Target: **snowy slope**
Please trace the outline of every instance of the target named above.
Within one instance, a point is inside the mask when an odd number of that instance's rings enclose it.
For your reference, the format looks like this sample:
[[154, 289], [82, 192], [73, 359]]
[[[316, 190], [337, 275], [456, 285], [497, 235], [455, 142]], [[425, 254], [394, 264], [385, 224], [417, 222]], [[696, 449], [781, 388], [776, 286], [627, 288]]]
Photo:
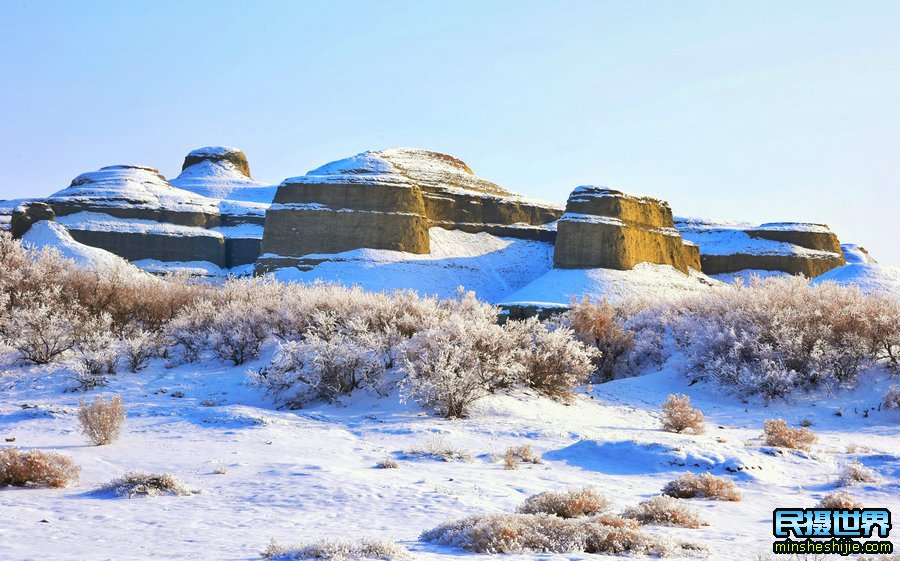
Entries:
[[368, 290], [412, 289], [424, 294], [451, 297], [459, 286], [475, 291], [479, 298], [496, 303], [507, 294], [524, 286], [530, 281], [547, 272], [552, 266], [553, 247], [550, 243], [498, 237], [483, 232], [475, 234], [435, 227], [430, 229], [431, 254], [421, 255], [387, 250], [359, 249], [336, 254], [304, 256], [309, 260], [323, 260], [308, 272], [290, 268], [279, 269], [273, 276], [282, 281], [310, 282], [318, 279], [341, 282], [348, 285], [359, 285]]
[[243, 201], [268, 204], [273, 200], [277, 186], [256, 181], [246, 175], [231, 161], [226, 158], [231, 154], [239, 154], [246, 165], [246, 159], [238, 148], [216, 146], [202, 148], [189, 153], [188, 158], [199, 161], [184, 168], [179, 176], [169, 182], [174, 186], [209, 198]]
[[833, 282], [840, 285], [854, 285], [858, 287], [865, 293], [885, 293], [892, 294], [900, 298], [900, 267], [889, 266], [876, 263], [852, 263], [845, 266], [835, 268], [812, 280], [813, 284], [825, 282]]
[[50, 221], [41, 221], [34, 224], [22, 238], [23, 245], [35, 249], [52, 248], [57, 250], [64, 258], [73, 260], [78, 266], [93, 270], [118, 269], [139, 273], [139, 270], [127, 261], [116, 255], [105, 250], [81, 244], [73, 239], [66, 228], [61, 223]]
[[501, 303], [512, 304], [567, 305], [575, 298], [588, 297], [592, 299], [605, 298], [612, 301], [634, 298], [668, 299], [691, 293], [701, 292], [724, 285], [694, 270], [689, 276], [668, 265], [640, 263], [631, 270], [624, 271], [609, 269], [553, 269], [521, 289], [505, 296]]
[[[300, 411], [274, 411], [261, 393], [244, 385], [246, 370], [263, 362], [232, 368], [210, 362], [167, 368], [159, 361], [142, 373], [114, 376], [109, 387], [86, 396], [122, 394], [129, 414], [121, 441], [109, 446], [89, 446], [79, 430], [73, 413], [82, 394], [64, 392], [70, 372], [56, 368], [8, 368], [0, 377], [0, 432], [21, 447], [63, 451], [82, 466], [80, 485], [64, 489], [0, 489], [0, 559], [47, 561], [97, 560], [212, 561], [253, 561], [273, 537], [283, 543], [306, 542], [326, 537], [398, 539], [420, 561], [498, 560], [611, 561], [622, 557], [582, 554], [481, 556], [418, 541], [419, 534], [449, 519], [478, 513], [512, 511], [530, 494], [592, 486], [612, 500], [615, 513], [660, 492], [662, 487], [685, 471], [709, 472], [733, 480], [743, 494], [743, 502], [689, 501], [711, 525], [696, 530], [650, 527], [649, 531], [707, 545], [711, 561], [751, 559], [771, 548], [771, 517], [774, 506], [810, 507], [832, 490], [840, 467], [856, 459], [878, 472], [883, 482], [849, 489], [867, 505], [900, 509], [900, 445], [895, 434], [900, 415], [871, 409], [889, 381], [883, 373], [866, 380], [866, 390], [763, 406], [717, 395], [703, 383], [692, 384], [669, 368], [655, 374], [597, 385], [568, 406], [526, 393], [491, 396], [477, 405], [471, 419], [445, 420], [429, 415], [412, 404], [400, 405], [395, 394], [382, 400], [362, 394], [333, 405], [319, 404]], [[92, 493], [95, 487], [132, 470], [171, 472], [202, 493], [194, 496], [123, 499]], [[693, 437], [660, 431], [658, 407], [671, 392], [687, 393], [706, 416], [707, 434]], [[808, 418], [819, 441], [809, 454], [762, 447], [759, 437], [764, 418], [783, 417], [792, 425]], [[472, 453], [476, 457], [469, 463], [403, 459], [402, 451], [435, 441]], [[544, 456], [544, 463], [508, 471], [490, 455], [527, 443]], [[386, 458], [397, 458], [400, 469], [378, 470], [375, 463]]]
[[791, 255], [814, 258], [832, 257], [832, 252], [811, 249], [790, 243], [753, 237], [747, 234], [748, 229], [758, 230], [791, 231], [795, 230], [819, 232], [829, 232], [826, 228], [819, 225], [795, 223], [771, 223], [757, 226], [747, 222], [742, 222], [675, 217], [675, 227], [684, 239], [698, 245], [702, 255], [729, 255], [736, 254], [759, 255]]

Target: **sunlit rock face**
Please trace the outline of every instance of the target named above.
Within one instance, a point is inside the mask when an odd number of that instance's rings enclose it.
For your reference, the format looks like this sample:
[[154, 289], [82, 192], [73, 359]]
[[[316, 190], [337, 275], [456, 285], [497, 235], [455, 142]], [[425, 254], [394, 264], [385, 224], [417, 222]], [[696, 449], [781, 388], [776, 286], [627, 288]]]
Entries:
[[699, 253], [693, 244], [685, 243], [674, 226], [672, 213], [667, 203], [656, 199], [635, 196], [601, 186], [583, 186], [575, 189], [569, 197], [564, 215], [559, 219], [554, 258], [555, 268], [582, 269], [601, 268], [627, 270], [642, 262], [670, 265], [683, 272], [700, 269]]
[[277, 186], [256, 181], [251, 177], [249, 162], [244, 152], [237, 148], [217, 146], [212, 146], [193, 150], [185, 157], [181, 174], [170, 182], [173, 186], [205, 197], [261, 203], [271, 203]]

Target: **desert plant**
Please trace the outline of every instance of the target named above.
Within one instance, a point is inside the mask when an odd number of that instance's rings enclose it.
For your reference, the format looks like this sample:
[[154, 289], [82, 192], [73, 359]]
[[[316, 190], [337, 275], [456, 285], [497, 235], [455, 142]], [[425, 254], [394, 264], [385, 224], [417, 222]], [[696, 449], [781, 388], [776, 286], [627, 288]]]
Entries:
[[882, 405], [885, 409], [894, 410], [900, 410], [900, 386], [892, 384], [883, 396]]
[[380, 469], [397, 469], [401, 466], [396, 460], [388, 458], [380, 461], [375, 466]]
[[534, 318], [519, 322], [508, 322], [508, 329], [514, 332], [524, 355], [522, 359], [525, 367], [524, 381], [527, 386], [553, 399], [566, 402], [571, 401], [574, 388], [587, 382], [594, 369], [593, 361], [600, 353], [595, 349], [587, 346], [575, 339], [573, 330], [563, 327], [549, 328]]
[[642, 502], [635, 506], [629, 507], [623, 512], [623, 517], [637, 520], [642, 524], [673, 526], [689, 528], [698, 528], [707, 524], [685, 501], [664, 495], [658, 495]]
[[661, 408], [661, 419], [663, 428], [668, 431], [672, 432], [681, 433], [702, 434], [705, 432], [704, 421], [704, 417], [701, 411], [691, 406], [690, 398], [686, 395], [670, 394]]
[[845, 491], [838, 491], [827, 494], [823, 497], [818, 504], [818, 508], [839, 509], [858, 509], [863, 508], [863, 503]]
[[768, 446], [804, 450], [809, 450], [812, 444], [816, 442], [816, 437], [812, 432], [805, 428], [790, 428], [783, 419], [769, 419], [764, 422], [764, 443]]
[[409, 558], [410, 554], [407, 549], [393, 541], [380, 539], [361, 539], [354, 541], [338, 539], [324, 539], [308, 544], [285, 546], [273, 540], [261, 555], [263, 559], [279, 559], [294, 560], [317, 559], [325, 561], [381, 560], [390, 561]]
[[121, 396], [116, 395], [108, 400], [98, 397], [91, 404], [87, 404], [84, 400], [80, 400], [77, 412], [77, 417], [81, 425], [83, 433], [97, 446], [110, 444], [118, 440], [125, 418], [125, 408]]
[[195, 489], [191, 489], [173, 475], [168, 473], [148, 473], [133, 471], [129, 471], [119, 478], [113, 480], [97, 489], [96, 492], [101, 493], [111, 492], [118, 496], [127, 498], [142, 497], [152, 497], [166, 495], [188, 496], [200, 492]]
[[859, 483], [876, 483], [880, 481], [876, 473], [871, 469], [866, 467], [861, 463], [857, 461], [845, 465], [840, 471], [837, 485], [842, 487], [855, 485]]
[[507, 470], [516, 470], [522, 462], [526, 463], [539, 464], [543, 461], [541, 456], [529, 445], [522, 445], [520, 446], [508, 447], [504, 453], [502, 459]]
[[441, 438], [436, 438], [426, 442], [422, 445], [410, 449], [403, 452], [404, 457], [411, 458], [422, 458], [442, 461], [446, 462], [455, 461], [471, 462], [474, 458], [471, 454], [465, 451], [446, 444]]
[[596, 515], [609, 510], [611, 504], [609, 500], [590, 487], [562, 492], [544, 492], [530, 497], [518, 508], [518, 512], [525, 514], [550, 514], [563, 518], [573, 518]]
[[567, 519], [547, 514], [520, 514], [475, 515], [443, 524], [422, 534], [420, 540], [461, 548], [479, 553], [569, 553], [580, 552], [600, 554], [618, 554], [670, 556], [703, 555], [705, 547], [694, 544], [676, 542], [664, 537], [647, 534], [632, 522], [610, 515]]
[[741, 495], [733, 482], [727, 479], [706, 473], [698, 475], [688, 472], [675, 480], [670, 482], [663, 488], [662, 494], [681, 499], [698, 498], [729, 501], [741, 501]]
[[615, 377], [625, 356], [634, 346], [634, 334], [621, 326], [621, 319], [615, 307], [606, 300], [592, 301], [585, 296], [580, 302], [574, 300], [572, 310], [566, 315], [575, 333], [583, 340], [594, 345], [598, 352], [594, 357], [601, 382], [610, 380]]
[[15, 448], [2, 448], [0, 452], [0, 487], [9, 486], [16, 486], [20, 487], [33, 486], [65, 487], [78, 481], [80, 467], [74, 463], [70, 457], [56, 452], [46, 452], [38, 450], [27, 450], [23, 451]]

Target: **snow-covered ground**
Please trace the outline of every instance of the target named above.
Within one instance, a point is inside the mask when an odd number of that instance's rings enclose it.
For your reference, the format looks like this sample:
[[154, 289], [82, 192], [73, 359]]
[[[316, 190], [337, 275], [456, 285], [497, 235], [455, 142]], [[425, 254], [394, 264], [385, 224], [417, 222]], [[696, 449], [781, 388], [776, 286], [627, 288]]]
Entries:
[[[672, 363], [656, 373], [594, 386], [568, 406], [524, 392], [494, 396], [478, 403], [470, 420], [444, 420], [392, 396], [380, 399], [360, 393], [339, 404], [323, 404], [299, 411], [275, 411], [262, 392], [245, 384], [247, 369], [262, 365], [264, 359], [238, 368], [211, 362], [167, 368], [159, 361], [139, 374], [118, 374], [107, 388], [86, 394], [66, 393], [68, 371], [61, 368], [16, 367], [5, 363], [0, 370], [0, 433], [20, 447], [64, 451], [82, 466], [80, 485], [62, 489], [0, 489], [0, 560], [253, 560], [272, 538], [287, 544], [328, 537], [396, 539], [411, 550], [415, 559], [493, 558], [417, 541], [419, 533], [449, 519], [475, 513], [511, 511], [530, 494], [592, 485], [612, 499], [617, 510], [652, 496], [684, 471], [707, 471], [734, 480], [743, 494], [743, 502], [690, 501], [710, 524], [702, 529], [649, 528], [685, 540], [707, 544], [714, 560], [749, 559], [770, 548], [773, 507], [809, 507], [832, 489], [840, 466], [857, 459], [879, 473], [883, 483], [849, 489], [868, 506], [900, 508], [900, 414], [874, 410], [889, 381], [884, 373], [871, 373], [857, 392], [806, 398], [766, 406], [724, 396], [703, 383], [691, 384]], [[121, 393], [129, 414], [121, 441], [109, 446], [91, 447], [80, 433], [74, 413], [79, 399]], [[202, 493], [194, 496], [123, 499], [91, 492], [128, 470], [171, 472]], [[659, 428], [658, 407], [671, 392], [685, 392], [706, 415], [706, 435], [688, 436], [664, 432]], [[808, 419], [819, 441], [809, 453], [763, 448], [759, 439], [764, 418], [783, 417], [792, 425]], [[437, 441], [474, 454], [473, 462], [445, 462], [403, 458], [402, 451]], [[544, 456], [544, 463], [509, 471], [490, 457], [508, 446], [530, 444]], [[606, 556], [570, 554], [538, 556], [553, 560], [614, 559]], [[399, 460], [400, 469], [375, 469], [375, 463], [388, 457]], [[510, 561], [535, 557], [509, 554]]]

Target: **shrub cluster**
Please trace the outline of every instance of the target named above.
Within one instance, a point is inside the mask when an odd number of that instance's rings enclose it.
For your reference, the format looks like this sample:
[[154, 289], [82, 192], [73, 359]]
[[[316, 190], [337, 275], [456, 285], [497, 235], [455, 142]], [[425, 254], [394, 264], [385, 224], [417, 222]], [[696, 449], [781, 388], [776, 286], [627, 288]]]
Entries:
[[707, 524], [687, 503], [680, 499], [665, 495], [658, 495], [642, 502], [635, 506], [627, 508], [623, 513], [623, 517], [636, 520], [643, 524], [663, 525], [690, 528], [698, 528]]
[[55, 452], [45, 452], [38, 450], [27, 450], [23, 451], [15, 448], [0, 449], [0, 487], [11, 486], [25, 487], [32, 486], [64, 487], [77, 482], [79, 477], [80, 467], [72, 461], [71, 457]]
[[525, 514], [550, 514], [562, 518], [574, 518], [599, 514], [609, 510], [611, 506], [610, 501], [605, 497], [597, 493], [595, 489], [587, 487], [583, 489], [560, 492], [544, 492], [530, 497], [519, 507], [518, 512]]
[[166, 495], [188, 496], [197, 493], [197, 489], [191, 489], [173, 475], [168, 473], [148, 473], [133, 471], [129, 471], [122, 476], [98, 488], [97, 492], [101, 493], [110, 492], [118, 496], [129, 498], [140, 497], [152, 497]]
[[691, 296], [665, 303], [576, 301], [564, 320], [583, 341], [604, 352], [596, 361], [600, 380], [640, 373], [648, 365], [661, 364], [668, 356], [671, 341], [687, 357], [687, 373], [712, 380], [738, 395], [760, 395], [769, 400], [783, 397], [796, 390], [827, 389], [852, 386], [863, 369], [880, 364], [895, 372], [900, 372], [900, 301], [887, 295], [865, 295], [856, 288], [827, 283], [811, 285], [802, 277], [770, 277], [752, 279], [748, 284]]
[[824, 496], [822, 500], [817, 504], [818, 508], [839, 509], [859, 509], [863, 508], [863, 503], [845, 491], [837, 491]]
[[391, 540], [362, 539], [354, 541], [350, 541], [338, 539], [324, 539], [310, 544], [285, 546], [273, 540], [261, 555], [263, 559], [274, 559], [295, 560], [316, 559], [326, 561], [379, 560], [390, 561], [410, 558], [409, 550]]

